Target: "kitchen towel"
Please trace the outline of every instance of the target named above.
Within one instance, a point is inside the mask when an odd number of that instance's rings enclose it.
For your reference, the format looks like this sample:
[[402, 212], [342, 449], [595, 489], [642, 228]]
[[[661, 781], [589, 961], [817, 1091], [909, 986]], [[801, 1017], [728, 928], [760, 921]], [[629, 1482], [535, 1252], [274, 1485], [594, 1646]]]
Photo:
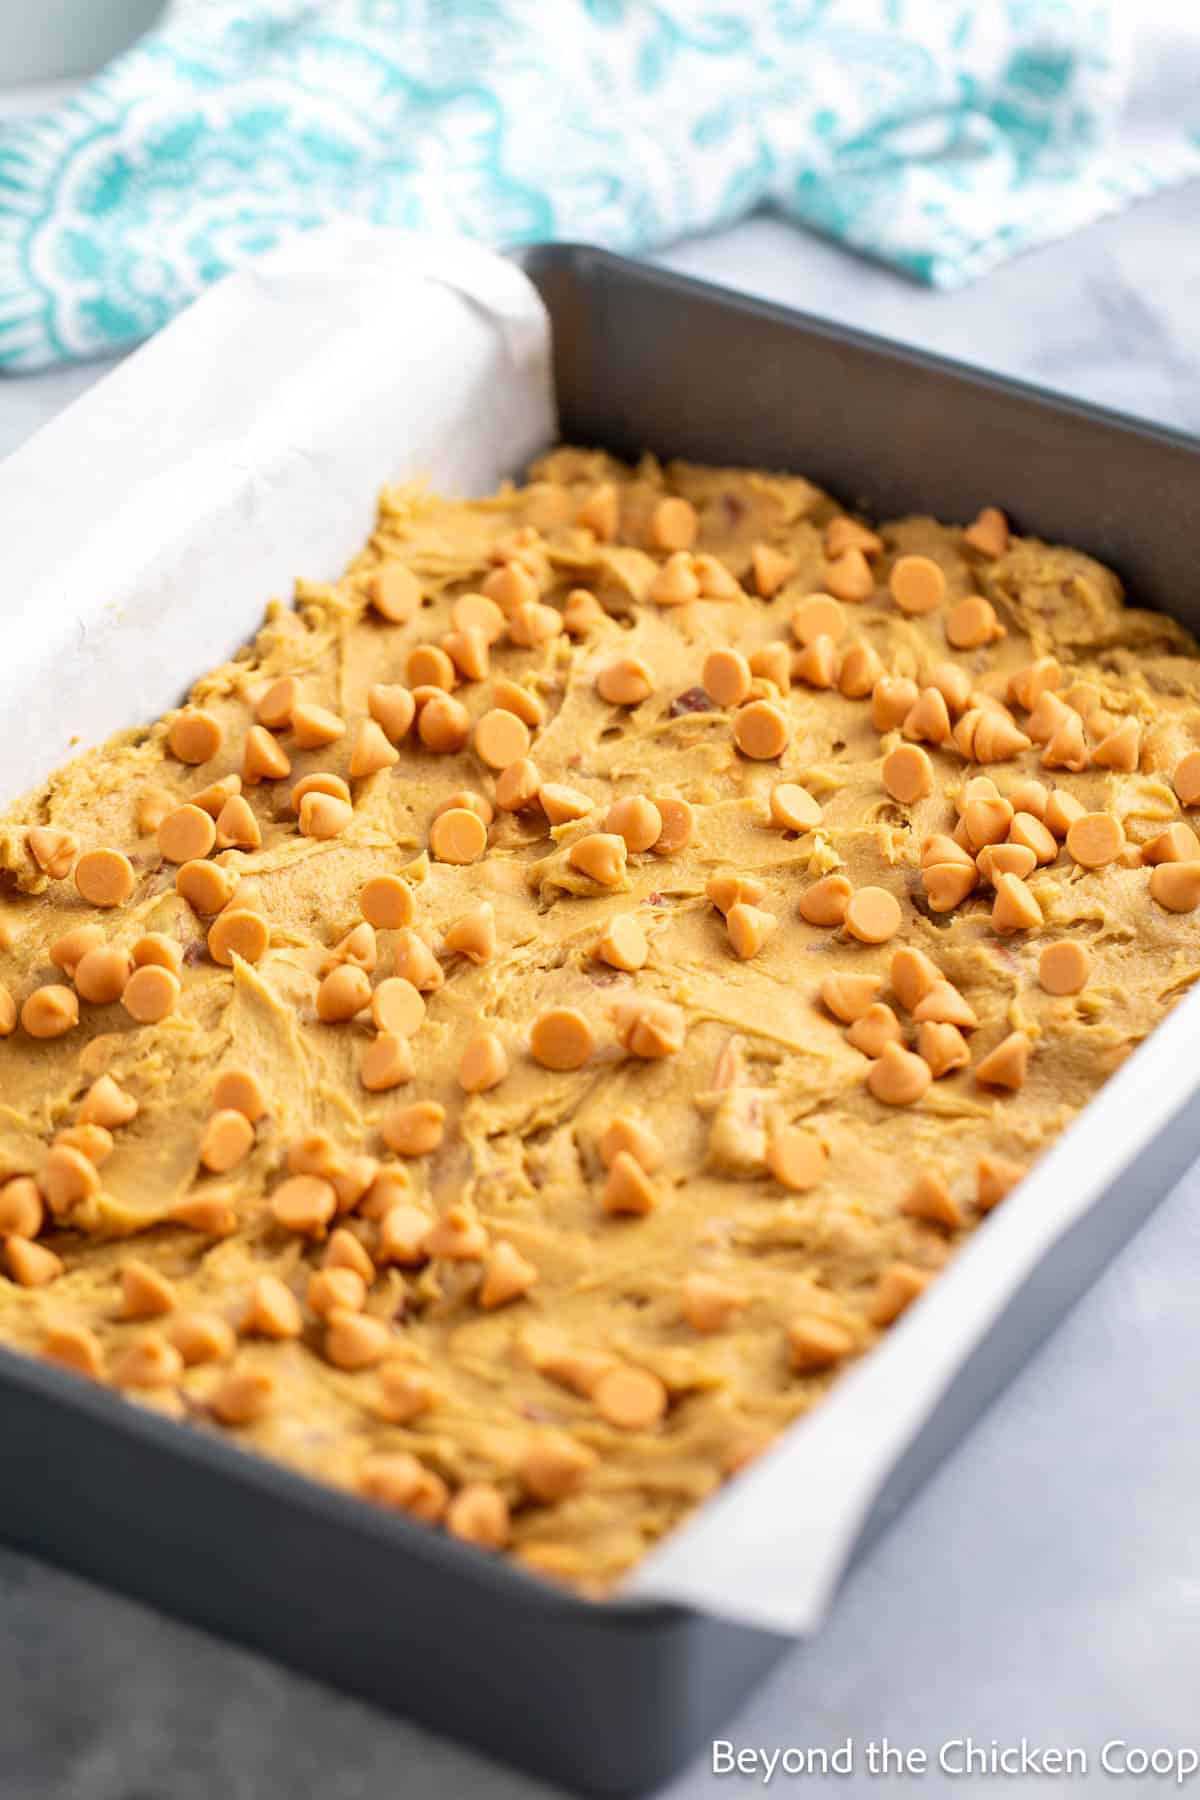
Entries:
[[1128, 0], [621, 0], [173, 0], [159, 26], [73, 98], [44, 115], [0, 129], [0, 369], [31, 369], [109, 351], [149, 335], [213, 280], [267, 246], [334, 217], [468, 235], [505, 247], [542, 239], [580, 239], [634, 252], [725, 222], [765, 203], [921, 280], [948, 288], [1151, 190], [1200, 171], [1200, 134], [1177, 118], [1130, 147], [1119, 129], [1132, 57]]

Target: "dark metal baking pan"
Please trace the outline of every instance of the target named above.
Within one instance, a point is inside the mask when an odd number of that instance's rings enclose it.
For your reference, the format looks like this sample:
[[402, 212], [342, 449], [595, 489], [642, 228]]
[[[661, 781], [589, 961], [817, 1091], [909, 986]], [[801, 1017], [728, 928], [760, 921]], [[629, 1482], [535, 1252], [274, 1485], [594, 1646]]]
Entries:
[[[64, 1565], [577, 1791], [641, 1792], [662, 1781], [726, 1720], [788, 1640], [660, 1603], [594, 1604], [548, 1586], [514, 1566], [315, 1484], [214, 1437], [174, 1425], [52, 1369], [0, 1349], [0, 1536], [10, 1544]], [[1200, 445], [583, 247], [538, 248], [523, 259], [552, 316], [562, 436], [616, 450], [795, 468], [882, 517], [916, 509], [966, 519], [983, 503], [1003, 503], [1024, 529], [1079, 543], [1119, 569], [1139, 602], [1178, 611], [1191, 591], [1184, 534], [1147, 525], [1189, 517], [1200, 491]], [[859, 1555], [1173, 1184], [1200, 1144], [1200, 1097], [1179, 1109], [1138, 1165], [1136, 1180], [1117, 1181], [1045, 1259], [965, 1366], [877, 1499], [859, 1537]], [[736, 1495], [723, 1502], [736, 1530]]]

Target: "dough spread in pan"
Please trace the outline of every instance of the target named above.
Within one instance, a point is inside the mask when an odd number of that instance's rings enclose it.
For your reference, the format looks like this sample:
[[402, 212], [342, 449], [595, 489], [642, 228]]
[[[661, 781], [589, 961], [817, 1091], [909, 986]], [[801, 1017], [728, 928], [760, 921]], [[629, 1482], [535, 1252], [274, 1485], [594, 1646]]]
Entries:
[[78, 758], [0, 820], [0, 1340], [111, 1385], [125, 1396], [598, 1595], [867, 1353], [1196, 976], [1200, 854], [1189, 811], [1200, 798], [1200, 663], [1193, 640], [1168, 617], [1124, 607], [1116, 578], [1081, 552], [1015, 536], [994, 507], [964, 528], [915, 517], [869, 529], [803, 478], [559, 450], [490, 500], [458, 502], [410, 489], [385, 493], [371, 541], [339, 582], [299, 585], [295, 612], [273, 603], [252, 647], [196, 684], [184, 709]]

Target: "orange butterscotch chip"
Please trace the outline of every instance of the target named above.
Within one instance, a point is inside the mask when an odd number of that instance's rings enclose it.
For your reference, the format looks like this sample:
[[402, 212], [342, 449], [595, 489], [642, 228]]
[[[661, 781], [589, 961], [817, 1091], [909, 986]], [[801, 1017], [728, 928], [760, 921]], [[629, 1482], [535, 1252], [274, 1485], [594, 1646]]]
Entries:
[[1057, 787], [1050, 792], [1046, 804], [1044, 822], [1056, 838], [1065, 838], [1073, 822], [1085, 815], [1086, 810], [1076, 796], [1064, 789]]
[[1068, 711], [1067, 716], [1046, 741], [1041, 760], [1045, 768], [1065, 768], [1079, 773], [1088, 767], [1090, 758], [1083, 721], [1077, 714]]
[[823, 545], [827, 558], [835, 558], [851, 548], [861, 551], [865, 557], [880, 553], [884, 549], [883, 539], [875, 532], [848, 515], [837, 515], [828, 521], [824, 530]]
[[323, 1346], [326, 1359], [336, 1367], [349, 1371], [357, 1371], [376, 1366], [383, 1360], [393, 1342], [392, 1330], [385, 1321], [350, 1308], [335, 1306], [327, 1315]]
[[178, 1350], [158, 1333], [146, 1333], [125, 1346], [118, 1354], [112, 1365], [112, 1381], [119, 1387], [159, 1389], [173, 1386], [183, 1374], [183, 1360]]
[[911, 1012], [939, 981], [943, 979], [941, 971], [927, 954], [913, 946], [903, 946], [893, 953], [889, 967], [889, 976], [893, 989], [904, 1008]]
[[123, 904], [131, 895], [134, 885], [134, 873], [129, 859], [122, 853], [109, 848], [86, 852], [80, 856], [75, 866], [74, 877], [77, 890], [86, 902], [100, 908], [111, 908]]
[[530, 648], [546, 643], [564, 630], [562, 616], [554, 607], [531, 600], [514, 607], [509, 615], [508, 628], [512, 642], [519, 647]]
[[57, 984], [47, 984], [33, 990], [21, 1007], [20, 1018], [22, 1027], [29, 1036], [38, 1039], [52, 1039], [61, 1036], [79, 1024], [79, 1003], [76, 995], [70, 988]]
[[965, 543], [987, 558], [994, 559], [1004, 555], [1008, 551], [1010, 530], [1006, 515], [996, 507], [988, 506], [981, 510], [972, 524], [964, 529], [963, 536]]
[[926, 1290], [932, 1278], [930, 1273], [903, 1262], [896, 1262], [883, 1271], [878, 1280], [869, 1311], [870, 1321], [880, 1328], [893, 1324]]
[[359, 907], [364, 919], [376, 929], [397, 929], [410, 925], [414, 914], [412, 891], [407, 883], [396, 875], [381, 875], [368, 880], [359, 891]]
[[536, 604], [540, 591], [537, 579], [530, 570], [518, 561], [513, 560], [493, 570], [482, 583], [482, 594], [496, 604], [507, 621], [523, 605]]
[[464, 865], [477, 861], [487, 847], [487, 828], [476, 812], [459, 807], [452, 808], [436, 817], [431, 825], [429, 841], [432, 853], [440, 861], [457, 865]]
[[615, 660], [600, 670], [596, 678], [596, 688], [601, 698], [610, 704], [626, 707], [634, 707], [645, 701], [654, 690], [654, 680], [651, 670], [642, 658], [626, 656]]
[[895, 747], [884, 757], [881, 768], [882, 782], [890, 796], [899, 803], [909, 805], [929, 795], [933, 789], [934, 779], [933, 766], [927, 753], [917, 745], [909, 743]]
[[946, 576], [938, 564], [928, 557], [920, 555], [903, 555], [895, 561], [888, 579], [889, 592], [902, 612], [912, 615], [928, 613], [940, 605], [946, 594]]
[[860, 1016], [850, 1023], [846, 1035], [847, 1041], [867, 1057], [877, 1058], [889, 1042], [902, 1043], [903, 1035], [900, 1024], [891, 1008], [882, 1002], [876, 1002], [868, 1007]]
[[277, 1187], [271, 1197], [271, 1213], [276, 1222], [286, 1230], [311, 1238], [324, 1238], [327, 1226], [337, 1211], [337, 1195], [332, 1183], [315, 1174], [292, 1175]]
[[908, 1216], [952, 1229], [962, 1224], [961, 1210], [952, 1195], [944, 1176], [937, 1169], [925, 1168], [920, 1171], [900, 1203], [900, 1211]]
[[864, 698], [872, 693], [882, 674], [882, 663], [878, 654], [871, 645], [857, 640], [847, 646], [842, 654], [838, 674], [838, 688], [843, 695], [850, 698]]
[[456, 598], [450, 615], [454, 626], [459, 632], [478, 631], [488, 645], [496, 643], [504, 634], [506, 627], [505, 615], [495, 601], [480, 593], [466, 593]]
[[399, 744], [409, 731], [415, 716], [416, 708], [411, 689], [401, 684], [375, 684], [368, 690], [367, 701], [370, 717], [379, 724], [385, 735], [392, 744]]
[[300, 702], [294, 707], [291, 719], [291, 730], [297, 746], [303, 750], [322, 748], [340, 739], [346, 732], [345, 721], [330, 709], [310, 702]]
[[251, 964], [259, 961], [269, 946], [270, 934], [266, 922], [255, 912], [242, 908], [231, 907], [220, 914], [208, 932], [207, 943], [209, 953], [215, 962], [223, 966], [232, 966], [235, 956]]
[[618, 887], [625, 880], [627, 847], [623, 837], [614, 832], [591, 833], [577, 840], [568, 851], [567, 862], [572, 869], [603, 887]]
[[370, 1092], [383, 1092], [410, 1081], [415, 1073], [415, 1061], [412, 1048], [407, 1039], [396, 1034], [383, 1032], [364, 1048], [359, 1063], [359, 1074], [363, 1087]]
[[353, 746], [349, 763], [349, 775], [355, 779], [364, 779], [394, 765], [398, 760], [399, 754], [378, 722], [369, 718], [362, 721]]
[[959, 1028], [949, 1023], [926, 1021], [919, 1024], [917, 1038], [917, 1052], [929, 1066], [931, 1074], [935, 1080], [969, 1064], [970, 1052]]
[[627, 972], [634, 972], [644, 966], [648, 958], [648, 949], [645, 934], [639, 921], [631, 914], [620, 914], [608, 921], [596, 943], [593, 952], [595, 958], [611, 967]]
[[881, 979], [873, 974], [830, 974], [824, 978], [820, 990], [820, 998], [828, 1010], [843, 1023], [850, 1024], [864, 1015], [876, 1000], [881, 984]]
[[227, 1320], [217, 1314], [198, 1311], [179, 1315], [174, 1318], [167, 1334], [169, 1342], [178, 1352], [185, 1366], [189, 1367], [231, 1360], [236, 1350], [236, 1334]]
[[250, 851], [259, 848], [262, 842], [262, 832], [255, 814], [245, 796], [235, 792], [224, 802], [216, 818], [216, 848], [220, 850], [234, 848]]
[[467, 626], [443, 636], [439, 645], [451, 658], [459, 675], [466, 681], [477, 681], [486, 678], [490, 671], [489, 641], [484, 631], [478, 626]]
[[718, 910], [726, 914], [734, 904], [742, 901], [755, 905], [765, 896], [765, 886], [757, 877], [725, 873], [710, 878], [706, 885], [706, 896]]
[[258, 1368], [235, 1369], [229, 1372], [209, 1397], [209, 1406], [220, 1423], [234, 1428], [257, 1422], [273, 1409], [278, 1397], [278, 1382], [269, 1370]]
[[330, 1233], [322, 1257], [322, 1267], [327, 1270], [346, 1269], [357, 1274], [367, 1288], [372, 1284], [376, 1276], [375, 1267], [370, 1256], [359, 1239], [347, 1227], [339, 1226]]
[[317, 990], [315, 1005], [318, 1018], [327, 1023], [346, 1022], [369, 1005], [372, 997], [370, 983], [365, 971], [352, 964], [338, 964], [322, 979]]
[[766, 1153], [767, 1168], [777, 1181], [791, 1192], [807, 1192], [823, 1180], [828, 1158], [825, 1146], [813, 1132], [801, 1126], [776, 1129], [769, 1135]]
[[926, 682], [939, 690], [945, 700], [950, 711], [957, 714], [965, 711], [970, 703], [972, 692], [972, 684], [970, 674], [958, 665], [950, 662], [944, 662], [931, 668]]
[[723, 562], [718, 557], [701, 553], [692, 557], [692, 567], [702, 597], [721, 600], [737, 598], [741, 592], [738, 582]]
[[1101, 735], [1092, 750], [1092, 762], [1096, 766], [1128, 773], [1136, 770], [1140, 761], [1141, 729], [1135, 718], [1126, 718]]
[[460, 1057], [457, 1074], [459, 1083], [465, 1093], [476, 1094], [491, 1090], [504, 1080], [509, 1071], [509, 1060], [502, 1040], [495, 1032], [486, 1030], [475, 1033], [465, 1045]]
[[618, 1041], [628, 1054], [647, 1060], [659, 1060], [678, 1053], [682, 1049], [685, 1036], [685, 1021], [682, 1009], [673, 1003], [648, 995], [633, 995], [617, 1004], [612, 1011]]
[[948, 612], [945, 622], [945, 631], [948, 642], [956, 649], [963, 650], [979, 648], [1007, 635], [1005, 629], [1000, 623], [994, 608], [989, 601], [978, 595], [971, 595], [957, 602]]
[[1176, 764], [1172, 778], [1172, 785], [1181, 805], [1189, 809], [1200, 804], [1200, 750], [1193, 750], [1186, 753]]
[[305, 776], [294, 785], [289, 796], [291, 809], [298, 815], [305, 798], [311, 794], [324, 794], [340, 800], [349, 805], [351, 801], [351, 793], [348, 785], [342, 777], [325, 771], [315, 771]]
[[538, 1280], [538, 1269], [506, 1241], [500, 1239], [492, 1248], [476, 1295], [477, 1303], [486, 1310], [491, 1310], [522, 1297]]
[[898, 1106], [913, 1104], [923, 1096], [930, 1086], [932, 1074], [928, 1064], [919, 1056], [905, 1049], [895, 1041], [885, 1044], [878, 1058], [872, 1062], [867, 1074], [867, 1086], [876, 1099], [887, 1105]]
[[650, 515], [647, 527], [647, 541], [650, 548], [662, 552], [678, 552], [690, 550], [695, 542], [699, 527], [696, 511], [690, 502], [680, 497], [668, 496], [656, 503]]
[[761, 598], [770, 599], [789, 580], [796, 570], [795, 560], [783, 552], [767, 544], [758, 543], [753, 546], [751, 552], [751, 567], [756, 590]]
[[478, 967], [494, 958], [497, 948], [497, 937], [494, 907], [491, 902], [483, 902], [455, 920], [447, 928], [442, 942], [445, 952], [464, 956]]
[[449, 754], [461, 750], [469, 739], [471, 728], [470, 715], [465, 706], [447, 693], [439, 693], [430, 698], [421, 708], [417, 724], [418, 737], [425, 747], [437, 754]]
[[1023, 1086], [1027, 1071], [1030, 1048], [1029, 1039], [1023, 1032], [1014, 1031], [1001, 1040], [975, 1067], [976, 1080], [980, 1083], [1015, 1090]]
[[89, 950], [99, 947], [105, 943], [104, 929], [97, 923], [72, 928], [49, 945], [49, 959], [61, 970], [72, 978], [79, 963]]
[[211, 759], [220, 749], [223, 735], [219, 721], [209, 713], [201, 709], [188, 707], [177, 714], [167, 733], [167, 744], [170, 751], [178, 760], [191, 765], [198, 765]]
[[655, 855], [666, 856], [677, 854], [691, 842], [695, 831], [695, 811], [687, 801], [674, 797], [658, 795], [654, 799], [662, 821], [661, 832], [651, 848]]
[[574, 589], [567, 595], [562, 614], [564, 630], [574, 638], [587, 637], [598, 625], [603, 624], [607, 616], [603, 607], [595, 595], [585, 589]]
[[9, 1275], [20, 1287], [33, 1288], [44, 1286], [61, 1276], [65, 1267], [61, 1258], [41, 1244], [15, 1234], [5, 1238], [3, 1245], [3, 1259]]
[[107, 1005], [119, 999], [132, 970], [129, 955], [113, 946], [103, 945], [87, 952], [76, 967], [75, 974], [76, 991], [83, 1000], [94, 1004]]
[[530, 1442], [520, 1459], [516, 1472], [521, 1485], [534, 1500], [547, 1504], [555, 1503], [578, 1491], [597, 1460], [596, 1453], [561, 1430], [545, 1430]]
[[243, 750], [242, 779], [248, 785], [285, 779], [291, 770], [290, 759], [265, 727], [255, 724], [248, 729]]
[[272, 1275], [265, 1275], [256, 1279], [252, 1286], [240, 1324], [241, 1334], [260, 1336], [280, 1341], [300, 1336], [303, 1325], [302, 1311], [297, 1298], [281, 1279]]
[[1037, 898], [1020, 877], [1010, 872], [997, 872], [994, 877], [995, 898], [991, 915], [992, 927], [998, 932], [1006, 934], [1035, 928], [1043, 922], [1043, 915]]
[[847, 902], [843, 923], [846, 931], [861, 942], [872, 944], [884, 943], [899, 930], [902, 923], [902, 912], [899, 902], [888, 890], [875, 886], [865, 886], [854, 891]]
[[405, 1512], [430, 1524], [438, 1522], [445, 1514], [449, 1501], [449, 1490], [441, 1477], [424, 1467], [417, 1458], [405, 1451], [368, 1456], [360, 1471], [356, 1488], [360, 1496], [382, 1506]]
[[42, 1358], [85, 1378], [99, 1381], [105, 1378], [105, 1360], [103, 1347], [95, 1332], [85, 1326], [74, 1324], [60, 1324], [49, 1329], [43, 1338], [39, 1350]]
[[796, 783], [785, 782], [775, 784], [770, 793], [769, 804], [771, 823], [787, 830], [806, 832], [814, 829], [823, 821], [820, 805], [807, 789]]
[[382, 1266], [394, 1264], [404, 1267], [416, 1267], [429, 1260], [426, 1239], [431, 1223], [430, 1214], [422, 1207], [406, 1202], [390, 1204], [379, 1220], [379, 1229], [375, 1247], [375, 1261]]
[[341, 798], [320, 792], [308, 792], [301, 799], [298, 810], [298, 827], [302, 835], [321, 841], [329, 841], [341, 835], [353, 820], [353, 809], [350, 803]]
[[428, 1257], [459, 1261], [480, 1261], [486, 1256], [489, 1246], [488, 1233], [471, 1205], [466, 1202], [458, 1202], [451, 1205], [429, 1224], [423, 1240], [423, 1249]]
[[951, 734], [951, 723], [946, 700], [940, 689], [930, 685], [921, 690], [901, 724], [902, 734], [911, 739], [920, 739], [937, 746], [944, 744]]
[[1124, 833], [1118, 820], [1107, 812], [1083, 813], [1071, 823], [1066, 834], [1066, 848], [1077, 863], [1086, 868], [1098, 868], [1116, 860], [1125, 844]]
[[393, 966], [395, 974], [406, 979], [422, 993], [434, 991], [442, 985], [445, 979], [442, 969], [430, 947], [414, 928], [404, 928], [397, 933], [393, 946]]
[[511, 1523], [508, 1504], [500, 1489], [488, 1482], [476, 1481], [465, 1484], [451, 1499], [446, 1511], [444, 1523], [448, 1534], [486, 1550], [499, 1550], [509, 1542]]
[[1149, 884], [1151, 897], [1168, 911], [1181, 913], [1194, 911], [1200, 903], [1200, 860], [1162, 862], [1152, 869]]
[[1087, 983], [1090, 971], [1090, 957], [1086, 948], [1077, 942], [1064, 940], [1046, 946], [1040, 955], [1038, 973], [1040, 984], [1047, 992], [1057, 996], [1073, 995], [1082, 991]]
[[51, 1212], [58, 1217], [65, 1216], [74, 1207], [99, 1191], [100, 1180], [95, 1163], [80, 1149], [67, 1143], [55, 1143], [48, 1152], [37, 1180], [39, 1189]]
[[919, 691], [915, 682], [906, 677], [892, 677], [882, 674], [872, 687], [870, 716], [873, 728], [881, 733], [901, 727], [917, 702]]
[[474, 744], [476, 753], [487, 766], [498, 771], [526, 756], [530, 745], [530, 731], [524, 721], [502, 708], [496, 707], [484, 713], [475, 725]]
[[733, 734], [736, 745], [751, 760], [774, 760], [782, 755], [790, 740], [791, 726], [787, 715], [779, 705], [767, 700], [754, 700], [738, 710], [733, 720]]
[[798, 901], [798, 911], [807, 922], [826, 927], [838, 926], [844, 922], [853, 890], [850, 881], [844, 876], [832, 874], [821, 878], [801, 894]]
[[493, 698], [496, 706], [515, 715], [532, 730], [539, 728], [546, 723], [546, 709], [539, 697], [528, 688], [508, 678], [501, 678], [494, 683]]
[[128, 1123], [138, 1113], [138, 1103], [110, 1075], [101, 1075], [90, 1087], [80, 1106], [78, 1120], [82, 1125], [92, 1123], [111, 1130]]
[[612, 1118], [597, 1141], [598, 1153], [606, 1168], [611, 1168], [617, 1156], [628, 1151], [647, 1173], [652, 1173], [663, 1164], [664, 1150], [660, 1139], [650, 1126], [629, 1114], [619, 1114]]
[[618, 1149], [608, 1164], [608, 1172], [601, 1194], [601, 1203], [606, 1212], [617, 1215], [644, 1216], [655, 1209], [658, 1203], [658, 1191], [645, 1168], [631, 1150]]
[[44, 1216], [42, 1200], [36, 1182], [29, 1176], [18, 1176], [7, 1181], [0, 1188], [0, 1239], [15, 1235], [29, 1239], [36, 1238], [42, 1227]]
[[500, 773], [495, 783], [494, 796], [496, 806], [505, 811], [518, 812], [532, 807], [537, 804], [542, 784], [541, 775], [532, 759], [524, 758], [510, 765]]
[[290, 723], [293, 709], [302, 697], [300, 681], [294, 676], [288, 675], [273, 680], [259, 696], [255, 708], [255, 717], [259, 723], [271, 730], [285, 730]]
[[383, 1136], [389, 1147], [404, 1156], [418, 1156], [432, 1153], [442, 1144], [445, 1128], [445, 1109], [440, 1103], [429, 1101], [417, 1101], [399, 1108], [386, 1117], [382, 1125]]
[[213, 1113], [207, 1123], [200, 1143], [199, 1158], [204, 1167], [215, 1173], [225, 1173], [244, 1160], [254, 1146], [254, 1127], [244, 1113], [232, 1108], [224, 1108]]
[[1027, 811], [1018, 810], [1011, 821], [1008, 837], [1009, 843], [1022, 846], [1032, 851], [1037, 864], [1048, 864], [1054, 861], [1058, 853], [1058, 844], [1053, 834], [1040, 818]]
[[65, 879], [70, 873], [78, 852], [78, 842], [72, 833], [50, 827], [33, 827], [27, 834], [26, 842], [31, 855], [43, 873], [55, 880]]
[[420, 991], [404, 977], [393, 976], [382, 981], [370, 996], [370, 1005], [373, 1019], [379, 1031], [406, 1037], [414, 1035], [425, 1018], [426, 1006]]
[[1153, 865], [1165, 862], [1178, 862], [1200, 860], [1200, 841], [1193, 828], [1178, 820], [1141, 846], [1143, 862]]
[[799, 644], [805, 646], [811, 645], [824, 636], [835, 643], [843, 636], [846, 626], [846, 614], [841, 604], [829, 594], [814, 593], [801, 600], [792, 611], [790, 625], [794, 637]]
[[592, 1390], [591, 1399], [596, 1411], [609, 1424], [623, 1431], [647, 1431], [659, 1424], [666, 1414], [668, 1403], [667, 1389], [660, 1378], [647, 1369], [623, 1365], [614, 1365], [600, 1376]]
[[[780, 639], [758, 647], [749, 654], [748, 665], [752, 676], [769, 683], [782, 695], [790, 689], [792, 669], [792, 651], [788, 644]], [[771, 697], [762, 691], [761, 681], [751, 681], [751, 695], [755, 697]]]
[[169, 1221], [197, 1231], [204, 1235], [219, 1238], [230, 1236], [237, 1229], [238, 1215], [227, 1190], [209, 1187], [174, 1203], [168, 1211]]
[[869, 599], [875, 590], [875, 578], [866, 557], [860, 549], [851, 546], [828, 563], [824, 584], [831, 595], [839, 599], [857, 603]]
[[162, 1316], [173, 1311], [177, 1303], [177, 1295], [173, 1284], [155, 1268], [141, 1260], [135, 1259], [123, 1264], [119, 1276], [122, 1299], [120, 1317], [131, 1320], [140, 1320]]
[[211, 917], [222, 911], [231, 901], [236, 883], [230, 870], [217, 864], [203, 860], [191, 860], [183, 863], [177, 870], [175, 881], [176, 890], [198, 916]]
[[599, 542], [613, 542], [617, 536], [619, 527], [619, 498], [616, 486], [610, 482], [604, 482], [595, 487], [585, 498], [578, 508], [575, 517], [576, 524], [590, 530]]
[[976, 1167], [976, 1202], [981, 1211], [991, 1211], [1023, 1179], [1027, 1171], [1024, 1165], [1001, 1157], [986, 1155], [979, 1158]]
[[632, 854], [650, 850], [657, 841], [662, 832], [662, 815], [652, 801], [641, 795], [633, 795], [617, 799], [609, 809], [604, 822], [605, 833], [614, 833], [624, 839], [627, 850]]
[[708, 653], [703, 666], [701, 677], [703, 689], [719, 707], [729, 709], [742, 705], [749, 697], [752, 685], [752, 676], [749, 663], [741, 652], [732, 648], [717, 648]]
[[135, 818], [136, 830], [139, 836], [152, 835], [157, 829], [158, 825], [175, 804], [175, 795], [167, 788], [150, 785], [139, 793], [135, 806]]
[[919, 1023], [928, 1022], [951, 1024], [968, 1031], [978, 1026], [977, 1015], [967, 1000], [951, 982], [939, 978], [929, 986], [925, 993], [912, 1009], [914, 1020]]
[[787, 1328], [787, 1341], [792, 1368], [799, 1374], [819, 1373], [832, 1367], [852, 1353], [856, 1345], [849, 1331], [833, 1321], [814, 1315], [807, 1315], [794, 1320]]
[[792, 665], [793, 672], [798, 679], [818, 689], [831, 689], [837, 684], [838, 664], [836, 647], [833, 638], [827, 635], [820, 635], [795, 652]]
[[259, 1078], [251, 1071], [239, 1068], [229, 1068], [218, 1075], [213, 1092], [213, 1104], [215, 1111], [234, 1110], [252, 1123], [258, 1122], [269, 1109], [269, 1101]]
[[163, 857], [168, 861], [180, 864], [207, 857], [215, 845], [216, 828], [212, 817], [203, 809], [189, 803], [176, 808], [165, 817], [156, 834], [158, 847]]
[[420, 609], [422, 597], [420, 585], [412, 571], [401, 562], [384, 563], [369, 576], [366, 587], [369, 603], [379, 616], [390, 623], [408, 623]]
[[750, 1295], [715, 1276], [702, 1272], [694, 1272], [685, 1277], [681, 1292], [681, 1310], [684, 1319], [693, 1329], [707, 1335], [721, 1330], [750, 1303]]
[[209, 813], [215, 821], [231, 797], [240, 796], [242, 785], [241, 777], [236, 773], [230, 773], [196, 792], [190, 798], [190, 803], [198, 806]]
[[595, 1048], [595, 1038], [592, 1028], [582, 1013], [573, 1008], [561, 1007], [547, 1010], [535, 1020], [530, 1032], [530, 1053], [544, 1067], [558, 1072], [577, 1070], [588, 1061]]

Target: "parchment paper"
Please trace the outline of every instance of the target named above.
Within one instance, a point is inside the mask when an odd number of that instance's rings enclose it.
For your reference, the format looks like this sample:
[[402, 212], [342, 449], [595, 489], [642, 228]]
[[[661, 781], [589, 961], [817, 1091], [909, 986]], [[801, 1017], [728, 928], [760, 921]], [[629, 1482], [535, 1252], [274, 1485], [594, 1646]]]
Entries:
[[[318, 232], [227, 280], [0, 467], [1, 618], [7, 626], [0, 805], [49, 772], [70, 752], [174, 705], [189, 679], [233, 651], [257, 626], [266, 597], [289, 594], [294, 576], [334, 576], [367, 534], [380, 485], [422, 473], [444, 491], [486, 492], [555, 437], [547, 320], [535, 292], [513, 264], [465, 244], [351, 226]], [[1043, 1254], [1093, 1203], [1193, 1090], [1200, 993], [1179, 1006], [874, 1354], [848, 1372], [823, 1404], [649, 1557], [624, 1589], [629, 1601], [670, 1600], [789, 1634], [813, 1630], [827, 1607], [872, 1499], [964, 1360]]]

